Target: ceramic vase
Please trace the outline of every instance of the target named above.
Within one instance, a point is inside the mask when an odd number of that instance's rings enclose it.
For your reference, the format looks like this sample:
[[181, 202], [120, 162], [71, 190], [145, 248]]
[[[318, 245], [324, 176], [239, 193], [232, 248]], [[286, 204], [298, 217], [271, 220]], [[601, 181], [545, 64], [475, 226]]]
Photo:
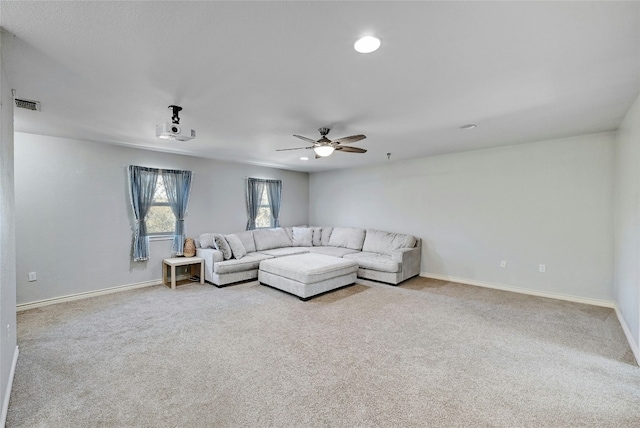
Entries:
[[195, 244], [193, 239], [191, 238], [186, 238], [184, 246], [183, 253], [185, 257], [191, 257], [195, 256], [196, 252]]

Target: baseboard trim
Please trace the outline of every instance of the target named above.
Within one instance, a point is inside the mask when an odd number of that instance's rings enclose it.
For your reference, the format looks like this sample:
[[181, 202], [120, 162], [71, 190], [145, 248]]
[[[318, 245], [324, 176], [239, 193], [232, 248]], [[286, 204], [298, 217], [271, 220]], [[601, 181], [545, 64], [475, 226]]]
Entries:
[[459, 283], [512, 292], [540, 297], [543, 297], [567, 301], [586, 304], [603, 307], [614, 308], [614, 302], [605, 300], [595, 299], [557, 293], [552, 292], [548, 292], [493, 283], [481, 281], [473, 280], [426, 272], [421, 272], [419, 276], [423, 277]]
[[16, 307], [16, 311], [18, 312], [32, 309], [58, 303], [78, 300], [93, 297], [110, 294], [118, 292], [162, 284], [162, 279], [158, 279], [144, 282], [130, 284], [92, 291], [74, 294], [37, 301], [19, 304]]
[[640, 366], [640, 348], [633, 337], [629, 328], [616, 302], [614, 305], [614, 309], [620, 324], [621, 324], [624, 333], [635, 358], [636, 364]]
[[6, 423], [6, 419], [8, 410], [14, 377], [19, 353], [19, 348], [20, 347], [16, 346], [14, 353], [12, 364], [5, 391], [5, 394], [3, 402], [1, 419], [0, 420], [0, 427], [4, 427]]

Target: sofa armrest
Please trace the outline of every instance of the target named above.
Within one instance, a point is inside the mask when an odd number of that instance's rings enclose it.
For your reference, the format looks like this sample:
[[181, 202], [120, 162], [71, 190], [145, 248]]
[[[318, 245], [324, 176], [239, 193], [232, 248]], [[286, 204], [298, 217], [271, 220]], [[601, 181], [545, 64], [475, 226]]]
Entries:
[[214, 263], [218, 262], [222, 262], [224, 259], [223, 254], [221, 251], [214, 249], [210, 249], [196, 248], [196, 255], [204, 259], [204, 263], [205, 279], [207, 281], [212, 282], [214, 269]]
[[421, 266], [421, 246], [411, 248], [404, 248], [393, 250], [391, 256], [393, 261], [401, 263], [402, 269], [402, 274], [401, 281], [403, 281], [419, 274]]

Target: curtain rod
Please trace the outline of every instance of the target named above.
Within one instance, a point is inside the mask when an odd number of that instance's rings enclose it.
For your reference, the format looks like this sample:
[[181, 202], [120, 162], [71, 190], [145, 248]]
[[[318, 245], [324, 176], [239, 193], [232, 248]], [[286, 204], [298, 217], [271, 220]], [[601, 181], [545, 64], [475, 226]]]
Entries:
[[189, 170], [185, 170], [170, 168], [162, 168], [150, 167], [139, 165], [122, 165], [126, 168], [128, 168], [132, 166], [137, 167], [143, 168], [151, 170], [155, 170], [159, 172], [160, 173], [167, 171], [187, 171], [192, 173], [193, 175], [193, 171]]

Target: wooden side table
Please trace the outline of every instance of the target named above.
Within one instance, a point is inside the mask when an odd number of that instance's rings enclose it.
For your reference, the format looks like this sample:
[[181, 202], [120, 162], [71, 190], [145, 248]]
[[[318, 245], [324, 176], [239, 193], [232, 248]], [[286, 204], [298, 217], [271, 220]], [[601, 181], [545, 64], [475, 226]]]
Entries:
[[163, 259], [163, 284], [168, 286], [167, 281], [167, 268], [169, 265], [171, 269], [170, 280], [170, 285], [171, 289], [176, 289], [176, 273], [175, 271], [177, 266], [184, 266], [189, 265], [200, 264], [200, 284], [204, 284], [204, 259], [200, 257], [176, 257], [174, 258], [169, 258]]

